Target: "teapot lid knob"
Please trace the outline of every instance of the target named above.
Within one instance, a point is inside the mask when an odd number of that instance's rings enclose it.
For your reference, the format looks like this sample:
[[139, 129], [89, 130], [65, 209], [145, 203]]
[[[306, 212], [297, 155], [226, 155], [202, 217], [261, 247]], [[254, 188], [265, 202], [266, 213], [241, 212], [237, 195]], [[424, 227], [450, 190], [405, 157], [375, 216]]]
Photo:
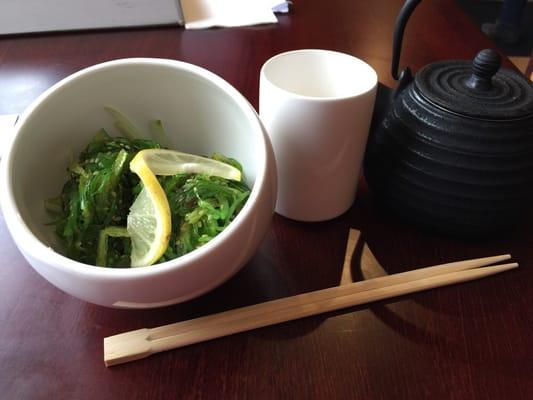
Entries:
[[435, 62], [425, 66], [414, 76], [414, 85], [410, 86], [421, 98], [451, 113], [472, 118], [491, 120], [513, 120], [517, 119], [533, 121], [533, 84], [517, 71], [506, 68], [500, 67], [501, 59], [497, 52], [490, 50], [483, 50], [476, 55], [474, 62], [465, 60], [443, 61]]
[[489, 90], [493, 87], [492, 82], [492, 77], [499, 71], [501, 64], [501, 56], [492, 49], [484, 49], [479, 52], [474, 59], [472, 65], [472, 74], [466, 83], [469, 88], [476, 90], [480, 90], [484, 91]]

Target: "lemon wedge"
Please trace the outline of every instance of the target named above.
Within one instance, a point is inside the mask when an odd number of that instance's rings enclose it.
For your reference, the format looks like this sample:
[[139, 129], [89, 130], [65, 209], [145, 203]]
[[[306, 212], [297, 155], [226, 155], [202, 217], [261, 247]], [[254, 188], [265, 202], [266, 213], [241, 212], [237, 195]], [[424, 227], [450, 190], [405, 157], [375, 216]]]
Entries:
[[156, 175], [162, 175], [171, 176], [180, 173], [188, 173], [203, 174], [221, 177], [227, 179], [241, 181], [241, 172], [236, 168], [220, 161], [196, 155], [171, 150], [161, 149], [146, 149], [140, 151], [135, 157], [132, 163], [141, 159], [146, 166]]
[[127, 230], [130, 236], [132, 245], [131, 256], [131, 267], [147, 266], [156, 262], [165, 252], [168, 246], [171, 233], [171, 215], [168, 200], [164, 191], [155, 175], [174, 175], [180, 173], [189, 173], [204, 174], [239, 181], [242, 177], [239, 169], [220, 161], [199, 156], [165, 149], [145, 149], [137, 153], [130, 164], [130, 170], [138, 175], [142, 182], [144, 187], [131, 206], [127, 219]]
[[142, 190], [132, 205], [127, 218], [127, 230], [130, 236], [132, 245], [131, 256], [131, 266], [136, 267], [147, 266], [156, 262], [165, 252], [168, 246], [171, 233], [171, 217], [169, 203], [164, 191], [152, 170], [146, 163], [144, 157], [139, 157], [140, 151], [130, 163], [130, 170], [139, 176], [144, 186]]

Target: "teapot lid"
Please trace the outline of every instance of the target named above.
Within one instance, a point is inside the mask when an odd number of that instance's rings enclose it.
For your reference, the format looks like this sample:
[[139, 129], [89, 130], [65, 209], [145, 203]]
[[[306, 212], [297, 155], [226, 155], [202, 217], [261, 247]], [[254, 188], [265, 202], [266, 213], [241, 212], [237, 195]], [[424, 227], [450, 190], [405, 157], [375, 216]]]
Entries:
[[507, 120], [527, 118], [533, 115], [533, 85], [525, 77], [514, 71], [504, 68], [500, 68], [500, 56], [493, 50], [487, 49], [479, 52], [472, 63], [468, 61], [443, 61], [430, 64], [421, 69], [415, 76], [415, 87], [422, 96], [432, 103], [450, 112], [472, 118], [492, 120]]

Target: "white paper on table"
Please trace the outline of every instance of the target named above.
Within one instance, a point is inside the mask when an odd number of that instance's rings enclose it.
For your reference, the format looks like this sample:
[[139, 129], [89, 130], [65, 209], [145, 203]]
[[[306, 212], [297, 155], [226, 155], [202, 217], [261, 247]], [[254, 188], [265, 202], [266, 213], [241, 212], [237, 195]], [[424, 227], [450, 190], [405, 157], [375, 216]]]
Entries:
[[180, 0], [181, 6], [186, 29], [202, 29], [212, 27], [231, 27], [273, 23], [277, 23], [277, 19], [272, 8], [281, 5], [282, 1], [278, 0]]
[[271, 5], [272, 11], [276, 13], [288, 13], [289, 11], [289, 5], [293, 3], [290, 1], [272, 0], [270, 1]]
[[280, 13], [288, 12], [289, 1], [281, 0], [90, 0], [0, 0], [0, 35], [9, 34], [110, 28], [163, 25], [184, 25], [184, 20], [180, 4], [182, 2], [184, 8], [191, 9], [192, 17], [191, 27], [195, 28], [217, 26], [238, 26], [278, 22], [273, 12]]

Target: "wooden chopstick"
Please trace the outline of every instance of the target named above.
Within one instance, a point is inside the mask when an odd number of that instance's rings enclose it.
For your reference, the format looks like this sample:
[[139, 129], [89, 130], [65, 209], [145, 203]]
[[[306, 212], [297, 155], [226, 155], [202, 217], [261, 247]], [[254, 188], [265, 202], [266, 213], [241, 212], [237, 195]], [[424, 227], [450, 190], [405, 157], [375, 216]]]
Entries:
[[259, 315], [269, 312], [276, 312], [293, 306], [325, 300], [336, 297], [412, 281], [419, 279], [485, 266], [509, 259], [509, 254], [497, 256], [449, 263], [372, 279], [345, 285], [341, 287], [333, 287], [270, 301], [202, 317], [151, 329], [151, 339], [155, 340], [166, 336], [170, 327], [176, 334], [188, 331], [192, 328], [198, 329], [221, 321], [229, 323], [242, 318]]
[[159, 338], [152, 337], [152, 330], [148, 330], [149, 335], [145, 339], [149, 344], [149, 351], [148, 355], [201, 342], [208, 340], [284, 322], [380, 300], [438, 287], [485, 277], [517, 267], [514, 264], [503, 265], [437, 276], [416, 281], [340, 296], [312, 303], [299, 304], [276, 312], [268, 312], [260, 315], [250, 316], [226, 324], [219, 314], [213, 315], [218, 321], [212, 325], [199, 329], [195, 328], [188, 331], [181, 331], [176, 334], [171, 326], [164, 327], [164, 331], [160, 330]]
[[198, 318], [151, 329], [151, 338], [155, 340], [166, 336], [170, 326], [176, 334], [190, 330], [192, 326], [197, 329], [220, 322], [228, 323], [246, 317], [259, 315], [269, 312], [275, 312], [298, 305], [322, 301], [337, 297], [413, 281], [420, 279], [481, 267], [512, 258], [509, 254], [449, 263], [367, 280], [344, 285], [340, 287], [335, 287], [319, 290], [248, 306]]
[[151, 329], [146, 328], [104, 338], [104, 359], [107, 366], [114, 365], [146, 357], [158, 352], [253, 329], [348, 307], [446, 285], [477, 279], [518, 267], [517, 263], [474, 269], [509, 259], [510, 254], [450, 263], [354, 283], [267, 302], [208, 316]]

